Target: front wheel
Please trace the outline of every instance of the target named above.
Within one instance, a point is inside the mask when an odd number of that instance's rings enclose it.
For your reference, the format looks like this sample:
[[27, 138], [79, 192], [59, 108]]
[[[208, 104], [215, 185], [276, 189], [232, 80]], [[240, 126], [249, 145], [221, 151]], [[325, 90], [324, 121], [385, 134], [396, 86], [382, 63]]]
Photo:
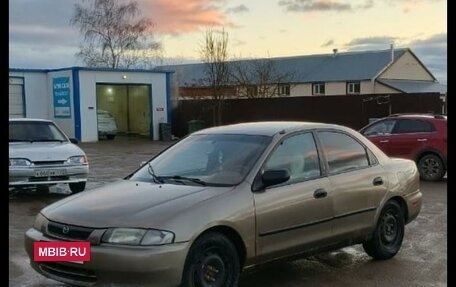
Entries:
[[240, 272], [240, 266], [239, 257], [236, 248], [230, 240], [222, 234], [214, 232], [210, 232], [201, 236], [191, 247], [186, 260], [182, 282], [182, 287], [232, 287], [237, 286]]
[[390, 259], [396, 255], [401, 247], [404, 234], [404, 228], [405, 222], [402, 208], [397, 201], [388, 201], [385, 205], [381, 213], [375, 230], [371, 239], [363, 243], [363, 247], [367, 254], [376, 259], [381, 260]]
[[87, 182], [79, 182], [75, 183], [69, 183], [69, 187], [73, 194], [81, 192], [85, 189], [86, 183]]
[[444, 164], [442, 160], [439, 156], [433, 154], [429, 154], [424, 156], [419, 160], [418, 164], [418, 168], [420, 175], [423, 180], [430, 181], [436, 181], [441, 179], [445, 174], [446, 170]]

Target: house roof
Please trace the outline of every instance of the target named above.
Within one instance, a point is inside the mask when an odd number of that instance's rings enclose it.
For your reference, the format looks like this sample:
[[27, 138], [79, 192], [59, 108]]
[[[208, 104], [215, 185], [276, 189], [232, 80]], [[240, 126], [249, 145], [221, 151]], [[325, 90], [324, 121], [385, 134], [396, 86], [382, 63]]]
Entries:
[[447, 85], [438, 83], [437, 82], [409, 80], [381, 79], [377, 81], [401, 92], [408, 93], [436, 93], [445, 94], [447, 91]]
[[[348, 81], [372, 80], [391, 63], [391, 49], [381, 50], [350, 52], [344, 52], [333, 54], [310, 55], [264, 59], [262, 60], [271, 61], [278, 73], [282, 74], [287, 73], [292, 73], [291, 83], [329, 82]], [[175, 79], [180, 87], [200, 86], [204, 86], [202, 79], [204, 78], [204, 63], [172, 65], [157, 67], [160, 69], [175, 71]], [[406, 52], [410, 50], [407, 48], [394, 49], [394, 62]], [[240, 60], [238, 61], [230, 61], [228, 65], [234, 65], [256, 60]]]

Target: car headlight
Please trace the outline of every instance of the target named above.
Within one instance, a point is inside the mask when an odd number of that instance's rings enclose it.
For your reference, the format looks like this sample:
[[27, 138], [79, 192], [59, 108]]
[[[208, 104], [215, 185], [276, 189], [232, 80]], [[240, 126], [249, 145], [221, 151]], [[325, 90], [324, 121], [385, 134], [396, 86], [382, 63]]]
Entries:
[[160, 230], [150, 229], [123, 228], [113, 228], [107, 230], [104, 234], [102, 238], [102, 242], [115, 244], [134, 245], [140, 245], [144, 246], [151, 245], [160, 245], [169, 244], [174, 242], [174, 235], [172, 232]]
[[39, 231], [42, 231], [42, 229], [46, 223], [47, 221], [47, 219], [40, 213], [39, 212], [35, 219], [33, 226], [33, 228]]
[[87, 158], [84, 154], [83, 156], [75, 156], [68, 158], [66, 162], [69, 164], [87, 164], [88, 162]]
[[10, 158], [9, 161], [9, 166], [23, 166], [23, 167], [32, 165], [31, 161], [27, 160], [29, 159], [19, 158]]

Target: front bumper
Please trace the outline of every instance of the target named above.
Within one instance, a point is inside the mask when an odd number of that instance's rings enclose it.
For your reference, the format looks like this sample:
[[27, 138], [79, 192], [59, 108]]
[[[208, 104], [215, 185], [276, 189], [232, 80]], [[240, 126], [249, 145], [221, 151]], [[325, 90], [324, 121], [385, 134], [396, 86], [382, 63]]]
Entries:
[[[49, 185], [63, 183], [69, 183], [86, 182], [87, 180], [89, 169], [88, 165], [72, 165], [62, 166], [42, 166], [18, 167], [9, 169], [9, 186], [12, 187], [31, 186], [42, 185]], [[56, 174], [51, 174], [43, 176], [37, 176], [36, 172], [46, 170], [47, 170]]]
[[33, 259], [33, 243], [37, 241], [57, 241], [46, 236], [38, 230], [31, 228], [25, 233], [25, 248], [29, 256], [31, 265], [36, 271], [49, 278], [62, 282], [78, 286], [129, 286], [178, 286], [181, 281], [186, 255], [190, 246], [189, 242], [158, 246], [139, 247], [135, 246], [117, 246], [108, 244], [94, 245], [91, 246], [91, 261], [81, 264], [65, 262], [35, 262]]

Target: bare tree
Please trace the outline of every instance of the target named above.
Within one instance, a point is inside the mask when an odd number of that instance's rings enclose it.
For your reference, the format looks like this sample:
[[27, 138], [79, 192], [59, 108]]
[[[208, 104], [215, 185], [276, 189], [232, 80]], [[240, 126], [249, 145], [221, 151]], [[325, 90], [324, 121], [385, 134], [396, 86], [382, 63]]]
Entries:
[[237, 93], [238, 97], [253, 98], [268, 98], [283, 95], [289, 95], [295, 73], [291, 71], [280, 72], [277, 68], [274, 61], [269, 58], [261, 59], [244, 60], [232, 62], [231, 73], [232, 82], [237, 86]]
[[229, 90], [230, 75], [228, 63], [227, 64], [228, 56], [228, 34], [224, 29], [220, 31], [216, 31], [212, 29], [208, 29], [205, 33], [204, 43], [201, 46], [200, 52], [202, 60], [204, 64], [204, 77], [201, 84], [209, 88], [210, 92], [209, 96], [213, 113], [213, 125], [222, 125], [222, 111], [223, 105]]
[[89, 66], [95, 67], [126, 68], [134, 66], [142, 65], [143, 67], [158, 55], [161, 48], [160, 43], [154, 41], [151, 32], [153, 24], [149, 19], [140, 16], [140, 11], [136, 2], [128, 2], [113, 0], [83, 0], [89, 5], [83, 5], [76, 3], [74, 7], [74, 13], [70, 21], [71, 25], [78, 27], [83, 36], [83, 40], [81, 44], [80, 50], [76, 55], [81, 58]]

